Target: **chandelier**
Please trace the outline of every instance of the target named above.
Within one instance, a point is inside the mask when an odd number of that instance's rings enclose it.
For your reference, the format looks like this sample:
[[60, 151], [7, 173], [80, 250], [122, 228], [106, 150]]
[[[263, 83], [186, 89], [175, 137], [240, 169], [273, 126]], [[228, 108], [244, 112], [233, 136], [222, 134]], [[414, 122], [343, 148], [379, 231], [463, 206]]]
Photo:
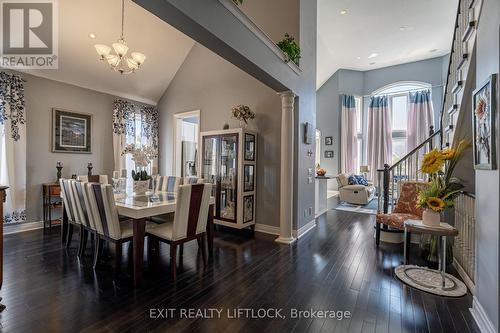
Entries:
[[111, 47], [101, 44], [94, 45], [95, 48], [102, 61], [106, 61], [112, 69], [122, 74], [128, 74], [133, 73], [144, 63], [146, 56], [139, 52], [132, 52], [129, 57], [127, 53], [129, 49], [125, 40], [124, 35], [124, 0], [122, 0], [121, 35], [117, 42], [113, 43], [112, 46], [114, 53], [111, 52]]

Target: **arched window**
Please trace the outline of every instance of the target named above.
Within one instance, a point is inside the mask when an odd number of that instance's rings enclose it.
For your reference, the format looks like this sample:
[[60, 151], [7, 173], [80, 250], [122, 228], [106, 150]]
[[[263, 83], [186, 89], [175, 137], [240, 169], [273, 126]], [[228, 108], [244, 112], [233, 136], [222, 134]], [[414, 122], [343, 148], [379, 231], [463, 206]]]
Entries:
[[392, 162], [395, 163], [407, 154], [407, 139], [408, 99], [408, 93], [420, 90], [431, 89], [432, 85], [425, 82], [405, 81], [403, 82], [397, 82], [382, 87], [372, 93], [372, 95], [387, 95], [389, 100], [389, 105], [392, 115]]

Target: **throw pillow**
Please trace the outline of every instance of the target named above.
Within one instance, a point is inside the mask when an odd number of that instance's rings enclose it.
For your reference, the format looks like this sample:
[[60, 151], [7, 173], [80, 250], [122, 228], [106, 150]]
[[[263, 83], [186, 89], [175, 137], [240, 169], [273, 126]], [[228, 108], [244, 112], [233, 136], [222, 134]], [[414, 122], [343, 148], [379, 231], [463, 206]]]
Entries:
[[348, 184], [351, 185], [358, 185], [358, 183], [357, 178], [353, 175], [352, 175], [348, 177]]
[[354, 176], [356, 179], [357, 183], [361, 185], [368, 186], [368, 183], [366, 179], [363, 175], [354, 175]]

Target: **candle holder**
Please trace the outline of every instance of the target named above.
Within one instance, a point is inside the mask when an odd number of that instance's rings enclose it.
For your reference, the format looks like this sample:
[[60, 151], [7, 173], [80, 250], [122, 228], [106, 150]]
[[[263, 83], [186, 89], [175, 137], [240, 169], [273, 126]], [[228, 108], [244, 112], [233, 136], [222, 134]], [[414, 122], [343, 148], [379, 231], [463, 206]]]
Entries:
[[56, 165], [57, 173], [57, 180], [59, 183], [59, 181], [62, 177], [62, 171], [63, 167], [59, 165], [57, 167]]
[[87, 167], [88, 169], [88, 176], [89, 178], [92, 174], [92, 171], [93, 167], [92, 163], [88, 163]]

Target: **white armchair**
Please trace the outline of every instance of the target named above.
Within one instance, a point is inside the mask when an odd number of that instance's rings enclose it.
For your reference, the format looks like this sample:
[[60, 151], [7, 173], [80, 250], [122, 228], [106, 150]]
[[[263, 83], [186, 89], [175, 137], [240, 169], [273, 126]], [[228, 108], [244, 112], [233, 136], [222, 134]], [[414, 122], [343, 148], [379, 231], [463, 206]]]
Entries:
[[348, 180], [350, 174], [345, 173], [337, 175], [337, 179], [340, 197], [340, 200], [351, 204], [362, 205], [366, 205], [374, 198], [375, 194], [375, 188], [372, 183], [368, 183], [368, 186], [360, 185], [349, 185]]

